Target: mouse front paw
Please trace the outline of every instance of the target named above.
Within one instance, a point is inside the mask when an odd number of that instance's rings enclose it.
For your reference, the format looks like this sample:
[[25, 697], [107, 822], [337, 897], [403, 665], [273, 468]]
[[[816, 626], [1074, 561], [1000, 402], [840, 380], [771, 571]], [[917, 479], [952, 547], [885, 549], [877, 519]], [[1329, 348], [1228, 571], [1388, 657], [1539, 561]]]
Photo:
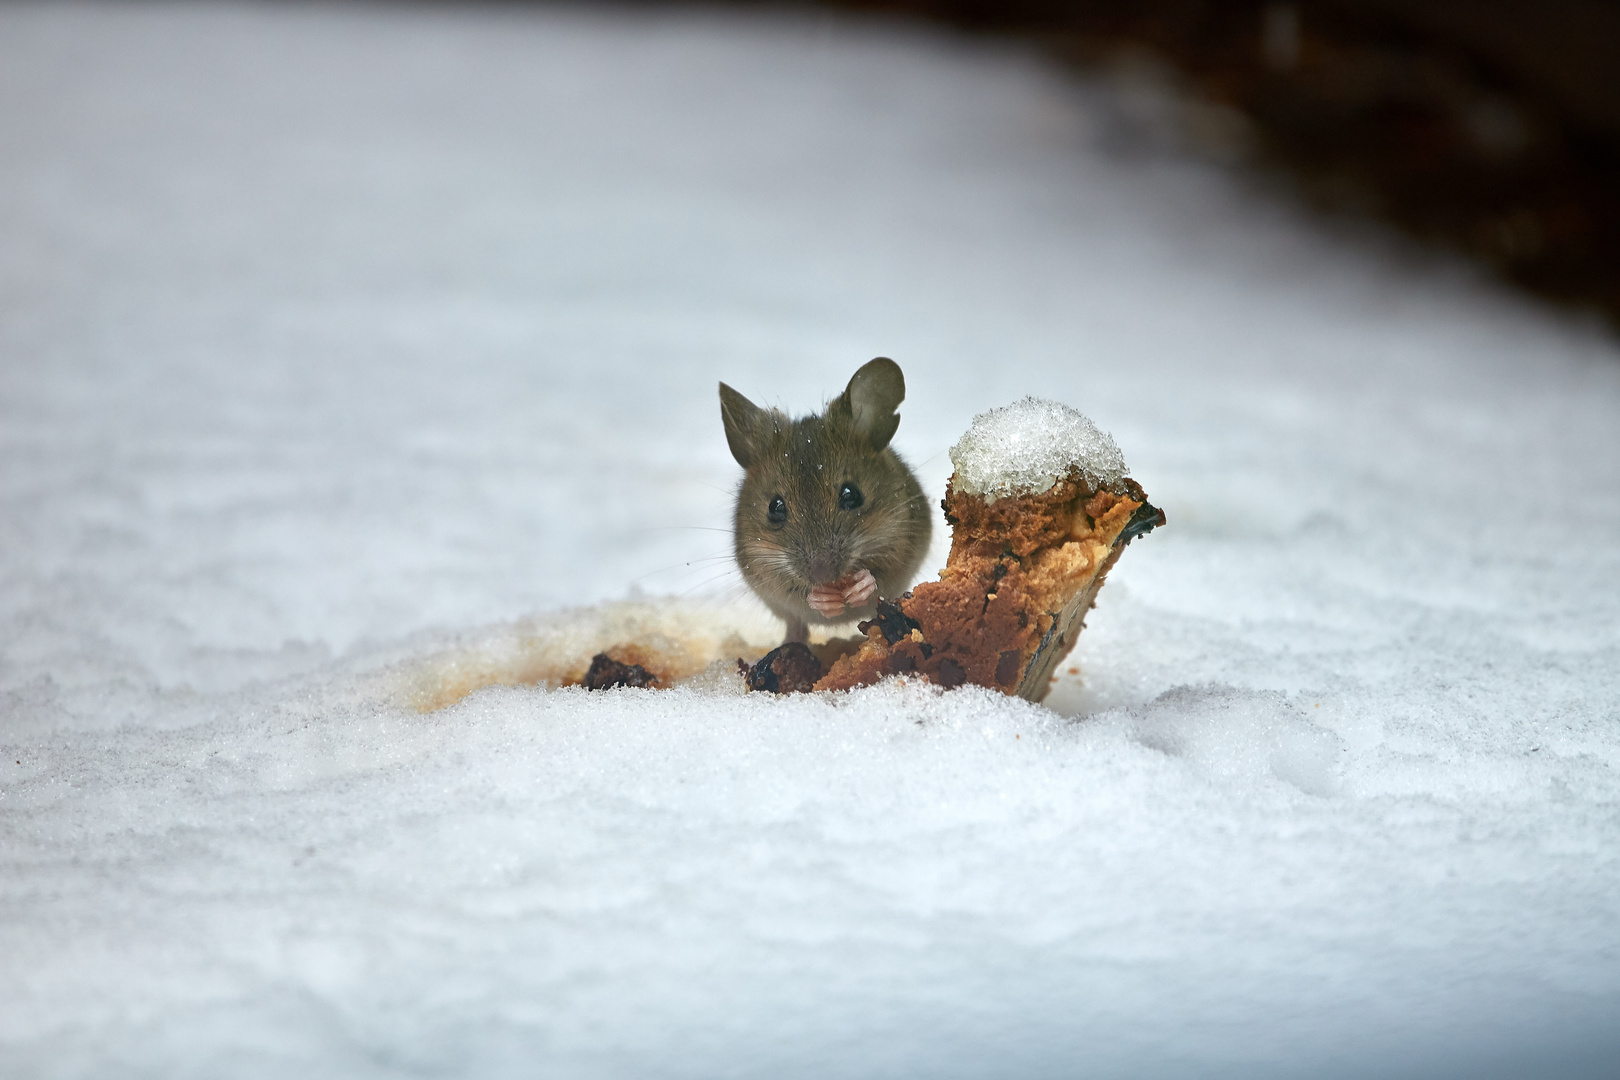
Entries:
[[835, 618], [845, 611], [845, 590], [843, 582], [835, 582], [830, 584], [815, 586], [810, 590], [807, 599], [808, 604], [825, 618]]
[[845, 613], [847, 609], [864, 607], [876, 592], [876, 582], [869, 570], [864, 569], [828, 584], [815, 586], [810, 591], [807, 598], [809, 605], [826, 618], [835, 618]]
[[847, 584], [843, 596], [844, 603], [850, 608], [864, 607], [874, 596], [876, 589], [876, 580], [869, 570], [863, 569], [842, 581]]

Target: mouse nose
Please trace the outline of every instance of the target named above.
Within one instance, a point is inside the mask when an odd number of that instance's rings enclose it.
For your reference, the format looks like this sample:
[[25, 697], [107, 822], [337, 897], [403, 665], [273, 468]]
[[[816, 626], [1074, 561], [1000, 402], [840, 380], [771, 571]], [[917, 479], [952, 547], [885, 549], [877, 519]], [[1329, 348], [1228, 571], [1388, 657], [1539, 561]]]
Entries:
[[809, 576], [813, 585], [820, 585], [830, 583], [836, 575], [834, 565], [831, 556], [820, 554], [811, 557], [808, 566]]

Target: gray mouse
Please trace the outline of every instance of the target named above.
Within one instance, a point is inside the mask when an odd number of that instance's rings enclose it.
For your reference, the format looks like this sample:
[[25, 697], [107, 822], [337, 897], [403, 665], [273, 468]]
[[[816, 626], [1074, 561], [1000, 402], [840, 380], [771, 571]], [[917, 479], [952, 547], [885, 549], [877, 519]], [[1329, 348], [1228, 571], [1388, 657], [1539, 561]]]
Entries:
[[860, 367], [844, 391], [820, 414], [793, 420], [779, 410], [760, 408], [725, 383], [719, 384], [722, 419], [731, 453], [744, 470], [734, 514], [735, 555], [744, 579], [765, 604], [786, 622], [785, 642], [807, 642], [810, 625], [835, 625], [874, 614], [878, 598], [895, 598], [910, 585], [928, 549], [932, 527], [930, 506], [913, 472], [889, 445], [900, 419], [895, 410], [905, 397], [904, 376], [896, 362], [881, 356]]

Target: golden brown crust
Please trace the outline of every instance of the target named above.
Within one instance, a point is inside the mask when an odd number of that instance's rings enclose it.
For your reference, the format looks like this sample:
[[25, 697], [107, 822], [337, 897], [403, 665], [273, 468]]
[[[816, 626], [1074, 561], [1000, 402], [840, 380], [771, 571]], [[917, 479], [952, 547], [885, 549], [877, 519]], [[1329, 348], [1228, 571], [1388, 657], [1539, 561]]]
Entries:
[[857, 651], [836, 661], [815, 688], [840, 690], [873, 683], [888, 675], [914, 672], [947, 687], [969, 682], [1038, 700], [1044, 696], [1050, 670], [1070, 650], [1102, 580], [1132, 536], [1163, 522], [1163, 515], [1149, 506], [1140, 487], [1127, 479], [1124, 493], [1091, 490], [1076, 476], [1041, 494], [988, 501], [982, 496], [961, 494], [949, 486], [943, 508], [953, 530], [951, 553], [938, 582], [926, 583], [887, 607], [891, 613], [860, 625], [868, 638]]

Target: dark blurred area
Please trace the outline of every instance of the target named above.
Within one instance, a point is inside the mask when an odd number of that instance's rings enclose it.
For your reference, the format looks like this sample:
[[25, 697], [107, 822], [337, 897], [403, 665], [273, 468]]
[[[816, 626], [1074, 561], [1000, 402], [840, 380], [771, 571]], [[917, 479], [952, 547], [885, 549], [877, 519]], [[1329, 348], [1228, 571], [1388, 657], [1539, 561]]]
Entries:
[[1284, 4], [1228, 0], [825, 0], [825, 7], [921, 17], [974, 32], [1028, 39], [1075, 66], [1094, 68], [1145, 56], [1165, 63], [1193, 97], [1224, 109], [1244, 157], [1284, 171], [1320, 207], [1375, 216], [1416, 236], [1483, 260], [1507, 279], [1549, 298], [1598, 311], [1620, 326], [1620, 3], [1591, 0], [1320, 0]]

